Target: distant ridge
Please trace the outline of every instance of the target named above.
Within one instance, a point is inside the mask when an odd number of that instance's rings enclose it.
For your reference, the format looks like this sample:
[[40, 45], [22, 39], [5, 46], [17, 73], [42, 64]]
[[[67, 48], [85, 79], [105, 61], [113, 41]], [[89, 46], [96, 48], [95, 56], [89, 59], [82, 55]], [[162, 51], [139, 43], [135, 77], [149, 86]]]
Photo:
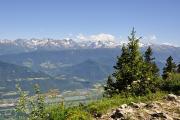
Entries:
[[13, 64], [9, 63], [7, 63], [0, 61], [0, 81], [8, 81], [6, 80], [11, 81], [21, 79], [36, 78], [44, 78], [51, 77], [46, 74], [42, 72], [38, 71], [36, 72], [26, 67]]
[[[124, 44], [126, 43], [124, 42], [118, 42], [109, 40], [99, 41], [90, 40], [82, 41], [77, 41], [70, 39], [64, 39], [60, 40], [54, 39], [38, 39], [35, 38], [31, 39], [24, 39], [8, 40], [6, 39], [0, 40], [0, 55], [4, 54], [19, 53], [24, 52], [28, 52], [42, 50], [48, 50], [50, 51], [55, 50], [74, 49], [89, 49], [106, 48], [118, 48]], [[177, 47], [167, 43], [159, 45], [158, 44], [140, 43], [140, 47], [154, 46], [169, 47]]]

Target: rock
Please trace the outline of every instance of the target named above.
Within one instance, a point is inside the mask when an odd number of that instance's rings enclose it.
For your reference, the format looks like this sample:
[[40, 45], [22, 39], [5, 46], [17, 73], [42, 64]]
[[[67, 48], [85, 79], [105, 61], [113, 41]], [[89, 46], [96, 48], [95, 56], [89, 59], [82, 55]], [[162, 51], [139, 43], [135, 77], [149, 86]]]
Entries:
[[154, 113], [150, 115], [153, 117], [158, 118], [162, 118], [166, 119], [167, 117], [165, 116], [167, 115], [161, 112], [157, 113]]
[[115, 112], [113, 112], [113, 115], [112, 113], [111, 118], [115, 119], [122, 118], [124, 116], [122, 112], [121, 114], [121, 111], [118, 109], [117, 108]]
[[117, 108], [112, 110], [112, 112], [108, 112], [110, 113], [103, 115], [105, 116], [101, 116], [101, 118], [97, 118], [97, 120], [123, 120], [127, 119], [140, 120], [180, 120], [179, 115], [179, 110], [180, 102], [178, 102], [180, 99], [180, 97], [172, 94], [170, 94], [163, 98], [167, 99], [165, 100], [151, 101], [153, 102], [146, 104], [148, 103], [140, 103], [142, 102], [137, 103], [131, 102], [129, 105], [125, 104], [124, 104]]
[[141, 112], [137, 114], [137, 118], [141, 120], [146, 120], [142, 118], [145, 118], [145, 115]]
[[148, 104], [144, 106], [147, 108], [151, 108], [156, 109], [154, 108], [159, 108], [159, 106], [155, 103], [148, 103]]
[[154, 118], [158, 118], [168, 120], [173, 120], [173, 118], [172, 118], [163, 112], [157, 112], [150, 115]]
[[168, 94], [165, 98], [166, 100], [171, 101], [177, 101], [178, 99], [176, 95], [172, 94]]
[[122, 109], [124, 109], [128, 107], [128, 105], [126, 104], [124, 104], [119, 107]]
[[96, 118], [100, 118], [102, 115], [102, 113], [94, 113], [94, 117]]
[[142, 108], [147, 105], [144, 103], [137, 103], [131, 102], [130, 105], [134, 108]]
[[145, 109], [144, 110], [145, 113], [151, 115], [149, 114], [153, 114], [153, 112], [151, 110]]
[[140, 107], [137, 103], [131, 102], [130, 105], [134, 108], [140, 108]]
[[139, 104], [141, 108], [145, 107], [147, 104], [146, 103], [142, 103], [140, 102]]
[[180, 118], [178, 118], [174, 117], [173, 120], [180, 120]]
[[134, 113], [134, 112], [133, 108], [129, 107], [123, 111], [121, 111], [128, 114], [132, 113], [130, 114]]
[[180, 99], [179, 98], [176, 102], [180, 103]]
[[163, 103], [158, 101], [153, 102], [158, 106], [160, 107], [163, 106]]

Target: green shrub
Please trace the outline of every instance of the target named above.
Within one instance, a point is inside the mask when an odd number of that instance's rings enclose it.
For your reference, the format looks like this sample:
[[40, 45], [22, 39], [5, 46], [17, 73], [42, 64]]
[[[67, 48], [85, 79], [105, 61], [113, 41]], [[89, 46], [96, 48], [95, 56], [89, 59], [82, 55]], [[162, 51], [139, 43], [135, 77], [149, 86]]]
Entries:
[[28, 94], [27, 94], [23, 91], [22, 90], [19, 85], [16, 86], [18, 90], [19, 96], [19, 98], [17, 102], [15, 110], [16, 110], [16, 115], [18, 119], [22, 119], [35, 120], [43, 120], [47, 119], [48, 115], [47, 113], [46, 115], [45, 108], [45, 101], [44, 97], [40, 92], [39, 86], [36, 84], [34, 88], [35, 92], [35, 96], [28, 96]]
[[91, 115], [91, 114], [86, 111], [84, 111], [86, 110], [81, 107], [75, 107], [73, 108], [68, 108], [67, 119], [65, 120], [92, 120], [93, 119]]
[[54, 105], [49, 106], [46, 108], [46, 112], [48, 115], [48, 119], [51, 120], [66, 120], [67, 116], [67, 112], [68, 112], [64, 105], [63, 101], [62, 103], [61, 103], [57, 105], [56, 104]]

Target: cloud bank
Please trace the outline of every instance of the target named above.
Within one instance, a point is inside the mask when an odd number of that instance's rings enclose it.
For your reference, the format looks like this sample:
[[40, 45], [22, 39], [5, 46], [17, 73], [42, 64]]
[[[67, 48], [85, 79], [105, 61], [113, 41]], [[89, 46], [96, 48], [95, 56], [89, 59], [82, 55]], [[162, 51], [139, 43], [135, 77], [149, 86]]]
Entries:
[[76, 38], [77, 39], [83, 41], [113, 41], [114, 42], [116, 38], [114, 38], [116, 37], [110, 34], [101, 33], [99, 34], [98, 34], [86, 36], [82, 34], [77, 35]]

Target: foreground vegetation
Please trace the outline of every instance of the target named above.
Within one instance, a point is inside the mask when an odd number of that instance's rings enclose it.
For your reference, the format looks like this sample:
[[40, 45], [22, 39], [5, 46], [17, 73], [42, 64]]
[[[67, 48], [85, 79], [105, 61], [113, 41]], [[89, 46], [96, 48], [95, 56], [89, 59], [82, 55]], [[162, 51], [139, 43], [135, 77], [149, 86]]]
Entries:
[[96, 117], [100, 117], [102, 114], [106, 113], [111, 110], [111, 109], [116, 108], [123, 104], [128, 104], [132, 102], [149, 102], [153, 101], [160, 100], [167, 94], [170, 93], [174, 93], [179, 95], [180, 89], [180, 75], [178, 74], [174, 74], [176, 75], [172, 75], [172, 80], [168, 82], [162, 82], [165, 81], [161, 79], [156, 83], [159, 85], [159, 90], [154, 93], [149, 93], [143, 96], [139, 96], [133, 95], [126, 96], [126, 94], [117, 94], [112, 97], [105, 97], [101, 99], [92, 101], [86, 104], [79, 103], [79, 105], [77, 106], [67, 106], [63, 101], [58, 104], [55, 104], [49, 105], [45, 103], [45, 99], [43, 94], [39, 93], [37, 88], [36, 97], [30, 97], [26, 96], [21, 93], [21, 97], [19, 99], [19, 103], [16, 108], [18, 108], [16, 113], [18, 120], [30, 119], [31, 120], [83, 120], [90, 120]]
[[[19, 111], [20, 115], [19, 113], [17, 117], [19, 119], [44, 120], [91, 120], [96, 117], [100, 117], [102, 114], [106, 113], [112, 109], [118, 107], [123, 104], [129, 104], [132, 102], [148, 102], [162, 99], [167, 93], [163, 92], [158, 92], [154, 94], [149, 94], [145, 96], [131, 96], [127, 97], [123, 95], [116, 95], [111, 98], [103, 98], [99, 100], [94, 101], [84, 105], [85, 104], [79, 104], [79, 106], [69, 107], [68, 107], [62, 102], [58, 104], [40, 106], [44, 103], [43, 102], [42, 100], [40, 103], [38, 103], [34, 110], [28, 112], [30, 113], [26, 114], [23, 114], [26, 112], [21, 112]], [[39, 101], [34, 101], [34, 103], [38, 102]]]

